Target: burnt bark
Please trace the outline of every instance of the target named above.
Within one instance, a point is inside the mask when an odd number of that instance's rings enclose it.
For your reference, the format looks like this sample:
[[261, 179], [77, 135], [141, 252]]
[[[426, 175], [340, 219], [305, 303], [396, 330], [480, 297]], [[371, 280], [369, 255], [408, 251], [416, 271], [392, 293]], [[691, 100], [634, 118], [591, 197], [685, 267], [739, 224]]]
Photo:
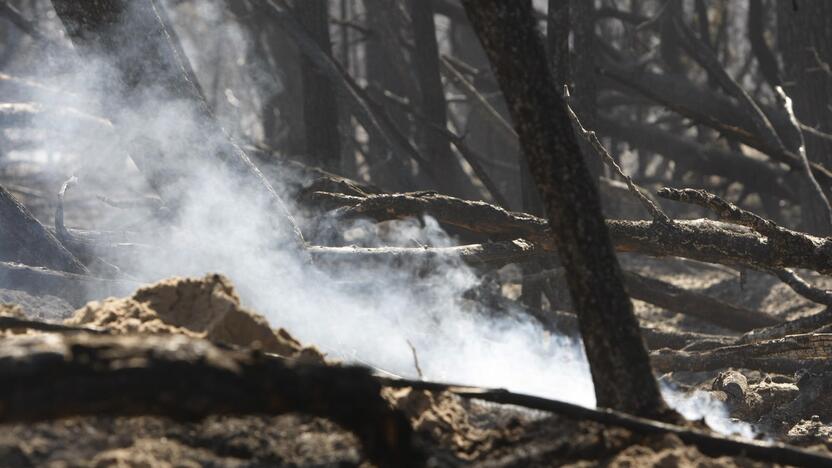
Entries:
[[[602, 75], [609, 78], [613, 87], [620, 87], [626, 92], [633, 90], [682, 115], [714, 129], [726, 136], [759, 150], [769, 156], [772, 160], [784, 163], [793, 169], [802, 170], [803, 162], [799, 154], [766, 144], [762, 137], [757, 132], [750, 116], [741, 109], [738, 104], [725, 97], [680, 78], [648, 71], [638, 68], [607, 64], [599, 70]], [[777, 131], [778, 135], [789, 136], [793, 134], [792, 127], [789, 117], [783, 110], [763, 107], [763, 111]], [[827, 192], [832, 184], [832, 171], [812, 160], [810, 165], [814, 176]], [[825, 139], [806, 131], [807, 140], [820, 140]], [[791, 138], [784, 142], [787, 146], [795, 146]], [[801, 121], [801, 129], [809, 128]]]
[[772, 89], [782, 84], [781, 72], [775, 56], [768, 44], [765, 35], [766, 13], [761, 0], [750, 0], [748, 14], [748, 33], [752, 51], [757, 61], [761, 73]]
[[[447, 128], [447, 105], [440, 73], [439, 54], [432, 1], [406, 0], [412, 23], [414, 46], [412, 53], [412, 60], [419, 86], [420, 104], [419, 108], [430, 124], [440, 128]], [[441, 192], [456, 195], [461, 194], [461, 172], [456, 157], [451, 150], [450, 144], [435, 132], [425, 131], [421, 135], [430, 164], [435, 168], [436, 177], [435, 181]]]
[[[598, 88], [596, 74], [597, 40], [595, 32], [595, 23], [594, 19], [595, 11], [594, 0], [570, 0], [569, 23], [573, 33], [574, 45], [574, 59], [570, 64], [570, 73], [572, 80], [575, 109], [587, 128], [594, 128], [597, 115], [597, 102]], [[593, 177], [597, 179], [603, 174], [603, 162], [598, 158], [594, 157], [590, 145], [580, 140], [579, 145], [585, 158], [585, 163]], [[554, 73], [560, 74], [564, 73], [555, 69]], [[561, 89], [556, 86], [556, 90], [560, 95]]]
[[[794, 101], [794, 109], [799, 122], [827, 133], [832, 132], [832, 109], [828, 106], [832, 99], [832, 72], [829, 67], [832, 63], [832, 3], [824, 1], [805, 1], [799, 3], [799, 8], [793, 8], [792, 2], [777, 2], [777, 43], [784, 67], [784, 80], [787, 84], [785, 91]], [[807, 153], [810, 160], [829, 166], [832, 162], [832, 141], [809, 138], [807, 142]]]
[[599, 405], [650, 417], [672, 417], [661, 396], [651, 370], [647, 354], [632, 307], [621, 280], [620, 271], [601, 212], [599, 196], [592, 177], [585, 164], [562, 99], [553, 84], [540, 35], [537, 31], [531, 1], [504, 2], [497, 0], [463, 0], [467, 14], [485, 49], [510, 110], [522, 147], [548, 213], [549, 221], [559, 245], [558, 253], [567, 272], [568, 284], [577, 313]]
[[380, 394], [381, 387], [365, 368], [346, 366], [303, 365], [267, 356], [258, 351], [234, 351], [182, 336], [121, 336], [83, 335], [47, 336], [22, 340], [6, 340], [0, 347], [0, 380], [14, 384], [0, 386], [0, 422], [30, 422], [85, 415], [158, 415], [181, 420], [197, 420], [213, 414], [258, 415], [297, 412], [327, 418], [354, 432], [361, 441], [368, 457], [383, 466], [409, 466], [419, 458], [411, 446], [411, 428], [402, 414], [390, 409]]
[[[705, 219], [677, 220], [670, 224], [647, 221], [607, 220], [606, 224], [615, 249], [620, 252], [634, 252], [657, 256], [676, 256], [705, 262], [747, 267], [767, 272], [777, 268], [804, 268], [826, 274], [832, 272], [832, 240], [785, 229], [772, 241], [767, 236], [743, 227]], [[442, 223], [487, 235], [494, 240], [525, 239], [537, 246], [537, 255], [556, 253], [558, 243], [545, 219], [524, 213], [516, 213], [482, 202], [474, 202], [441, 195], [423, 194], [383, 194], [366, 197], [353, 197], [318, 192], [314, 196], [331, 206], [349, 207], [336, 214], [348, 217], [365, 217], [381, 221], [429, 214]]]
[[651, 354], [651, 363], [659, 372], [682, 371], [694, 372], [730, 368], [742, 368], [785, 373], [793, 373], [802, 369], [826, 367], [832, 355], [832, 333], [812, 333], [795, 335], [766, 341], [728, 346], [705, 351], [681, 351], [659, 350]]
[[[317, 164], [328, 170], [340, 170], [340, 145], [338, 109], [335, 90], [330, 80], [305, 56], [301, 56], [301, 71], [303, 83], [303, 89], [306, 155], [311, 158], [312, 164]], [[327, 0], [303, 0], [295, 3], [295, 11], [300, 22], [318, 45], [328, 55], [333, 54], [328, 20], [329, 16]]]

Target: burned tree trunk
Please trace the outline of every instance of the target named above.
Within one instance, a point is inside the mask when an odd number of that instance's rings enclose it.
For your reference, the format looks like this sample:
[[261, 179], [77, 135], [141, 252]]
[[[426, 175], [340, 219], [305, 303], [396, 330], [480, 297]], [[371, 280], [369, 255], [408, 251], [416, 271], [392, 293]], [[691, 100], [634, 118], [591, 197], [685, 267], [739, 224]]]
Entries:
[[630, 300], [622, 284], [620, 271], [601, 212], [599, 196], [590, 173], [585, 165], [563, 100], [555, 89], [544, 54], [542, 39], [537, 31], [530, 1], [464, 0], [463, 4], [491, 62], [508, 105], [524, 152], [548, 212], [549, 222], [558, 241], [558, 253], [567, 272], [568, 285], [579, 320], [579, 324], [594, 381], [598, 405], [649, 417], [672, 417], [658, 390]]
[[[249, 200], [264, 200], [270, 204], [270, 220], [275, 230], [290, 241], [302, 244], [302, 236], [282, 200], [241, 148], [232, 142], [211, 113], [177, 41], [165, 20], [164, 11], [158, 0], [131, 2], [124, 0], [105, 0], [93, 2], [80, 2], [69, 0], [53, 0], [53, 5], [69, 36], [81, 54], [102, 59], [115, 71], [115, 78], [107, 82], [102, 94], [109, 97], [105, 105], [108, 115], [124, 133], [128, 152], [151, 184], [174, 209], [195, 188], [208, 182], [199, 177], [211, 174], [215, 182], [217, 173], [224, 179], [235, 178]], [[168, 139], [151, 136], [167, 133]]]
[[[303, 92], [306, 151], [312, 162], [328, 170], [340, 170], [340, 144], [338, 128], [338, 110], [335, 91], [330, 80], [316, 68], [307, 57], [301, 55], [301, 71], [303, 79]], [[328, 20], [328, 0], [303, 0], [296, 3], [296, 11], [298, 18], [309, 34], [322, 49], [331, 55], [332, 48]]]
[[[777, 2], [778, 46], [784, 66], [785, 91], [794, 101], [794, 109], [797, 117], [802, 124], [827, 133], [832, 132], [832, 109], [828, 106], [832, 99], [832, 72], [829, 68], [832, 64], [832, 3], [825, 1], [802, 1], [794, 5], [790, 2]], [[811, 161], [820, 163], [828, 167], [832, 160], [832, 141], [816, 138], [808, 138], [806, 151]]]
[[[412, 23], [414, 41], [413, 62], [419, 86], [421, 100], [420, 107], [422, 113], [432, 125], [443, 129], [447, 127], [447, 105], [440, 74], [439, 55], [432, 2], [420, 0], [407, 0]], [[462, 181], [464, 177], [456, 157], [452, 151], [449, 142], [436, 132], [425, 130], [422, 135], [425, 151], [434, 170], [437, 186], [444, 194], [461, 195]]]
[[[571, 71], [553, 71], [559, 75], [571, 73], [576, 109], [585, 125], [594, 129], [597, 116], [597, 107], [596, 103], [598, 90], [596, 82], [595, 59], [597, 55], [594, 13], [594, 1], [580, 0], [571, 0], [568, 22], [573, 32], [575, 59]], [[585, 163], [595, 180], [603, 174], [603, 164], [600, 158], [594, 157], [590, 146], [580, 140], [579, 145], [585, 156]], [[560, 92], [560, 87], [556, 88]]]
[[781, 75], [777, 60], [765, 39], [765, 11], [761, 0], [750, 0], [748, 14], [748, 31], [752, 52], [757, 60], [761, 74], [772, 88], [782, 85]]

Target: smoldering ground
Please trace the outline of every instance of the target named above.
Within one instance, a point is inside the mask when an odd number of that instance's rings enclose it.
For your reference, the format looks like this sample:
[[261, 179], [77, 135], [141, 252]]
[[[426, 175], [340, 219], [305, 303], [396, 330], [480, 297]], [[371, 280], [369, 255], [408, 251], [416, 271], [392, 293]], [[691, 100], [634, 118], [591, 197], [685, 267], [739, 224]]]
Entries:
[[[208, 130], [203, 113], [149, 85], [138, 94], [119, 87], [122, 81], [104, 56], [63, 57], [58, 69], [44, 67], [39, 76], [53, 88], [70, 91], [68, 101], [58, 103], [91, 115], [111, 119], [116, 127], [103, 139], [101, 130], [70, 119], [41, 119], [34, 126], [49, 136], [44, 146], [32, 152], [65, 158], [64, 169], [79, 177], [81, 193], [93, 194], [141, 177], [121, 148], [131, 148], [133, 155], [149, 149], [187, 157], [166, 157], [169, 172], [190, 174], [177, 188], [181, 191], [175, 216], [153, 227], [147, 237], [165, 240], [154, 244], [129, 267], [130, 276], [148, 282], [171, 276], [221, 272], [233, 279], [246, 303], [267, 316], [273, 325], [288, 329], [303, 342], [316, 345], [335, 358], [363, 363], [400, 375], [415, 376], [414, 349], [424, 378], [511, 389], [591, 406], [595, 404], [591, 379], [579, 339], [551, 335], [517, 310], [500, 317], [463, 297], [480, 282], [476, 273], [456, 259], [436, 260], [428, 270], [416, 264], [341, 265], [321, 269], [308, 261], [273, 222], [271, 201], [244, 186], [243, 182], [224, 167], [192, 164], [203, 153], [217, 152], [225, 136]], [[448, 246], [456, 243], [433, 219], [388, 223], [383, 233], [368, 223], [331, 221], [344, 239], [365, 245]], [[243, 92], [227, 86], [227, 103], [214, 105], [215, 112], [231, 134], [257, 136], [258, 129], [244, 131], [251, 119], [246, 107], [255, 107], [263, 97], [256, 92]], [[671, 403], [690, 417], [725, 414], [724, 408], [702, 396], [686, 398], [666, 388]], [[202, 31], [205, 42], [229, 44], [229, 52], [250, 58], [247, 34], [231, 25], [218, 30]], [[259, 64], [245, 64], [251, 74], [237, 72], [244, 87], [263, 81]], [[94, 220], [95, 226], [113, 228], [123, 225], [130, 214], [110, 214]], [[285, 200], [292, 200], [292, 189], [278, 176], [270, 181]], [[202, 47], [190, 47], [183, 41], [199, 77]], [[213, 2], [204, 2], [201, 15], [208, 20], [219, 13]], [[269, 92], [294, 92], [275, 79]], [[302, 207], [290, 205], [290, 209], [303, 223]], [[322, 226], [333, 230], [333, 224], [305, 222], [302, 227]], [[140, 40], [130, 57], [142, 59]], [[43, 95], [34, 99], [48, 102], [54, 98]], [[120, 27], [132, 27], [128, 17]], [[321, 233], [306, 232], [311, 239]], [[716, 428], [734, 430], [729, 424]]]

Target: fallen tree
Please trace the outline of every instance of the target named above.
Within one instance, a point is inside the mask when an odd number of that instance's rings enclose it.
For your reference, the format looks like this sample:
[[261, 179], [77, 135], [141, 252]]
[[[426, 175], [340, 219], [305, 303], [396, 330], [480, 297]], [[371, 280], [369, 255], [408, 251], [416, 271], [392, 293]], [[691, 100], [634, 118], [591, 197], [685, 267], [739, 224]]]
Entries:
[[0, 386], [0, 422], [30, 422], [82, 415], [113, 416], [158, 415], [181, 420], [195, 420], [214, 414], [282, 414], [297, 412], [328, 418], [354, 432], [361, 441], [368, 458], [384, 466], [410, 466], [419, 460], [411, 445], [411, 429], [403, 415], [390, 409], [380, 394], [381, 387], [366, 369], [352, 366], [327, 366], [300, 364], [267, 356], [257, 351], [235, 351], [178, 335], [166, 336], [139, 335], [138, 336], [81, 335], [41, 336], [7, 339], [0, 343], [0, 380], [15, 384]]
[[[767, 236], [743, 227], [705, 219], [687, 220], [675, 220], [671, 223], [657, 223], [650, 221], [608, 220], [605, 221], [614, 246], [618, 252], [634, 252], [656, 256], [676, 256], [704, 262], [748, 267], [765, 271], [777, 268], [803, 268], [826, 274], [832, 273], [832, 239], [811, 236], [797, 231], [786, 230], [789, 241], [773, 243]], [[535, 255], [550, 255], [556, 251], [556, 243], [545, 220], [525, 213], [514, 213], [484, 202], [473, 202], [431, 193], [374, 195], [367, 197], [352, 197], [328, 193], [317, 193], [313, 196], [332, 207], [337, 203], [344, 208], [334, 214], [348, 218], [365, 217], [380, 221], [429, 215], [443, 223], [488, 235], [495, 240], [524, 238], [539, 248]]]
[[791, 374], [803, 369], [816, 369], [825, 368], [832, 357], [832, 333], [811, 333], [810, 334], [792, 335], [767, 341], [729, 346], [703, 351], [687, 351], [661, 350], [651, 353], [651, 364], [657, 372], [685, 371], [693, 372], [731, 368], [743, 368]]

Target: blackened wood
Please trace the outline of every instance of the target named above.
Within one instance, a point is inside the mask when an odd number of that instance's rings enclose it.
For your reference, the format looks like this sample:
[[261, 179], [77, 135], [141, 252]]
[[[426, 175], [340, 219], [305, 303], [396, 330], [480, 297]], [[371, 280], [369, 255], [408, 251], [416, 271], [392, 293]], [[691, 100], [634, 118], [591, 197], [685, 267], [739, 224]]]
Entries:
[[440, 392], [447, 391], [464, 398], [477, 399], [502, 404], [507, 404], [559, 414], [581, 421], [592, 421], [603, 425], [622, 427], [640, 434], [674, 434], [687, 444], [694, 445], [704, 453], [713, 456], [741, 456], [764, 462], [807, 467], [824, 466], [832, 466], [832, 457], [821, 452], [817, 452], [776, 442], [766, 442], [719, 435], [708, 432], [692, 427], [679, 426], [638, 417], [608, 409], [594, 409], [555, 400], [510, 392], [506, 390], [472, 387], [444, 383], [430, 382], [384, 377], [378, 377], [384, 386], [396, 388], [410, 388]]
[[418, 459], [411, 446], [411, 429], [403, 415], [390, 409], [380, 394], [381, 387], [366, 369], [358, 367], [306, 365], [273, 358], [256, 351], [237, 351], [222, 349], [205, 341], [180, 336], [144, 335], [138, 336], [63, 335], [9, 339], [0, 344], [0, 381], [7, 384], [0, 386], [0, 422], [18, 422], [41, 421], [80, 415], [112, 415], [116, 416], [157, 415], [183, 420], [193, 420], [216, 414], [253, 415], [272, 415], [296, 412], [327, 418], [354, 432], [361, 441], [368, 458], [384, 466], [412, 466]]
[[765, 32], [767, 16], [767, 11], [764, 9], [762, 0], [750, 0], [749, 5], [747, 22], [749, 39], [752, 51], [757, 61], [761, 74], [772, 88], [782, 85], [781, 73], [775, 56], [765, 39]]
[[[329, 170], [340, 171], [340, 145], [338, 107], [333, 83], [303, 54], [301, 60], [301, 67], [303, 86], [306, 153], [311, 159], [310, 163], [319, 165]], [[309, 35], [327, 55], [332, 55], [332, 47], [329, 28], [329, 0], [302, 0], [295, 3], [295, 11], [300, 22], [306, 29]]]
[[[832, 132], [832, 110], [828, 107], [832, 99], [832, 19], [832, 3], [825, 1], [799, 1], [799, 8], [793, 8], [792, 2], [775, 2], [777, 17], [777, 45], [783, 65], [783, 75], [787, 93], [794, 99], [794, 107], [798, 119], [809, 128], [815, 128], [826, 133]], [[820, 163], [828, 167], [832, 162], [832, 141], [814, 138], [807, 138], [807, 153], [811, 161]]]
[[522, 148], [543, 200], [554, 235], [558, 241], [558, 253], [567, 273], [568, 286], [575, 306], [599, 405], [643, 416], [674, 418], [660, 395], [632, 307], [621, 280], [619, 268], [601, 212], [600, 199], [592, 177], [585, 164], [562, 99], [557, 91], [549, 71], [542, 40], [536, 28], [531, 1], [463, 0], [467, 14], [484, 47], [508, 105]]
[[733, 331], [748, 331], [755, 328], [771, 326], [781, 322], [777, 319], [769, 315], [735, 306], [704, 295], [684, 290], [669, 283], [630, 272], [624, 272], [628, 292], [634, 298], [653, 304], [671, 311], [700, 319]]
[[[691, 220], [675, 220], [672, 224], [644, 221], [606, 220], [615, 249], [620, 252], [635, 252], [657, 256], [676, 256], [711, 263], [745, 266], [769, 272], [774, 268], [804, 268], [826, 274], [832, 272], [832, 240], [788, 230], [784, 242], [771, 243], [766, 236], [748, 229], [706, 219]], [[529, 214], [511, 212], [484, 202], [473, 202], [436, 194], [382, 194], [365, 197], [352, 197], [328, 193], [316, 193], [316, 197], [330, 206], [345, 207], [337, 214], [348, 217], [365, 217], [381, 221], [429, 214], [442, 223], [489, 235], [492, 239], [508, 239], [523, 238], [536, 245], [541, 253], [553, 253], [556, 249], [557, 241], [551, 234], [546, 220]]]
[[[431, 125], [440, 128], [447, 128], [447, 105], [444, 88], [440, 73], [439, 54], [434, 17], [433, 1], [407, 0], [407, 4], [412, 26], [414, 45], [411, 56], [419, 86], [419, 109]], [[461, 195], [463, 186], [464, 175], [456, 157], [451, 150], [450, 143], [440, 135], [423, 128], [422, 135], [425, 151], [436, 175], [435, 180], [440, 191], [452, 195]]]
[[655, 369], [659, 372], [684, 371], [694, 372], [730, 368], [743, 368], [790, 374], [803, 369], [828, 368], [830, 359], [832, 359], [832, 333], [810, 333], [789, 336], [765, 341], [727, 346], [705, 351], [681, 351], [661, 350], [651, 353], [651, 361]]

